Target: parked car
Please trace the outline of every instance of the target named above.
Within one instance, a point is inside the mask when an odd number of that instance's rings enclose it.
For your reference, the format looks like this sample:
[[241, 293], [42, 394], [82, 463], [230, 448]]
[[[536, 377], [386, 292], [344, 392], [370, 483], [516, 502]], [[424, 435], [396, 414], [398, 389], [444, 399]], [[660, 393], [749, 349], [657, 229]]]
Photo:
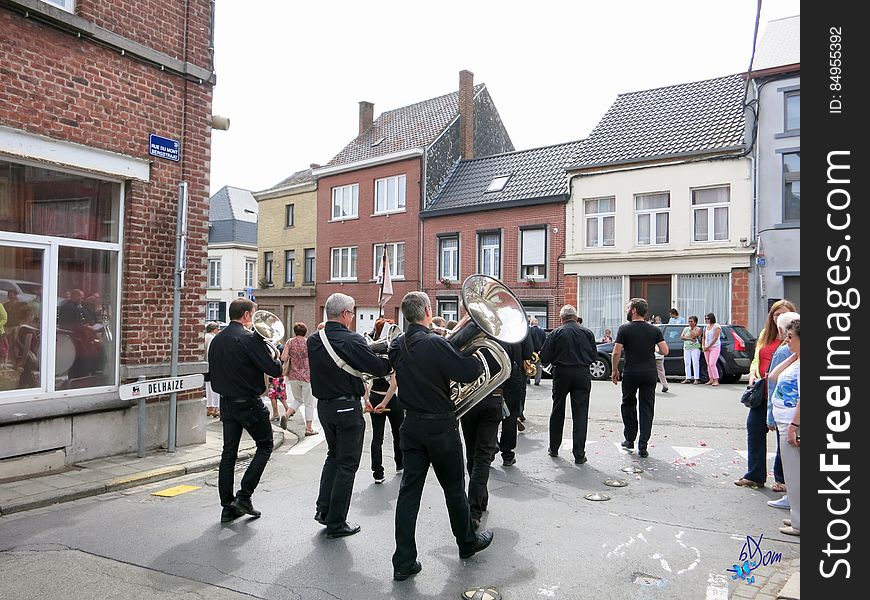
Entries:
[[[755, 350], [756, 338], [741, 325], [721, 324], [721, 350], [717, 365], [722, 383], [733, 383], [739, 381], [742, 375], [748, 374]], [[680, 337], [685, 324], [662, 324], [657, 326], [662, 328], [664, 339], [668, 346], [669, 352], [664, 359], [665, 372], [668, 377], [686, 377], [683, 359], [683, 341]], [[611, 359], [614, 343], [605, 343], [597, 345], [598, 359], [590, 365], [590, 371], [593, 379], [605, 380], [611, 377]], [[705, 360], [702, 354], [700, 362], [701, 380], [705, 382], [709, 379]], [[620, 360], [619, 369], [621, 374], [624, 367], [624, 353]]]
[[24, 302], [30, 302], [36, 298], [36, 294], [41, 286], [41, 283], [20, 280], [4, 279], [0, 279], [0, 302], [6, 302], [8, 298], [7, 291], [12, 291], [16, 293], [19, 301]]

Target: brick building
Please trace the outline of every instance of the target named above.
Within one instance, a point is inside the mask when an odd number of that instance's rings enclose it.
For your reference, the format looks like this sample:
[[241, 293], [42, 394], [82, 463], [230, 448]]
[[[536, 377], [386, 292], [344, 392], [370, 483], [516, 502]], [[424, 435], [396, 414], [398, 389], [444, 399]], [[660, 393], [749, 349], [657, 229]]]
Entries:
[[386, 244], [395, 294], [384, 309], [384, 314], [401, 324], [400, 301], [406, 292], [422, 289], [421, 270], [422, 262], [419, 212], [444, 184], [461, 157], [485, 156], [513, 150], [513, 146], [485, 85], [474, 86], [472, 72], [461, 71], [459, 91], [383, 113], [373, 121], [374, 107], [370, 102], [360, 102], [358, 136], [324, 167], [313, 171], [317, 179], [317, 272], [316, 303], [320, 316], [326, 299], [337, 291], [355, 297], [357, 312], [356, 327], [359, 332], [370, 331], [379, 312], [376, 269]]
[[[180, 373], [203, 372], [203, 334], [212, 94], [212, 3], [207, 0], [131, 2], [126, 0], [0, 0], [0, 278], [16, 289], [2, 291], [14, 312], [14, 323], [5, 323], [0, 390], [0, 476], [47, 470], [91, 458], [130, 451], [136, 447], [136, 405], [119, 399], [118, 385], [142, 377], [169, 375], [177, 210], [182, 182], [187, 183], [188, 213], [187, 267], [182, 298], [179, 356]], [[204, 441], [204, 413], [200, 401], [179, 395], [178, 445]], [[147, 446], [167, 443], [167, 398], [159, 396], [148, 409]], [[163, 147], [151, 146], [151, 133], [171, 140]]]
[[579, 141], [461, 161], [443, 188], [421, 214], [424, 256], [432, 258], [423, 262], [423, 290], [430, 295], [436, 313], [449, 320], [460, 318], [463, 314], [459, 292], [464, 279], [471, 274], [480, 273], [498, 278], [514, 291], [523, 304], [528, 315], [537, 317], [542, 328], [558, 325], [558, 311], [565, 302], [563, 275], [560, 262], [565, 246], [565, 206], [569, 197], [565, 167], [577, 153], [583, 142]]

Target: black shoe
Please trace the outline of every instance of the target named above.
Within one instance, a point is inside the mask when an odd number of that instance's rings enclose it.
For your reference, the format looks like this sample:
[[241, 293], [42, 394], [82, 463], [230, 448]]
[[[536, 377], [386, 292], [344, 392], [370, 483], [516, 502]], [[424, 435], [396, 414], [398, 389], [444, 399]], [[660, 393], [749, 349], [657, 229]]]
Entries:
[[471, 523], [474, 530], [476, 531], [479, 529], [481, 520], [480, 517], [472, 517], [471, 519]]
[[539, 386], [540, 384], [541, 383], [537, 382], [533, 385]]
[[314, 520], [323, 525], [327, 525], [327, 513], [322, 511], [316, 511], [314, 516]]
[[514, 458], [507, 459], [503, 459], [503, 466], [507, 467], [516, 464], [516, 459]]
[[483, 550], [489, 546], [493, 539], [493, 532], [490, 530], [485, 530], [477, 534], [477, 540], [474, 546], [468, 551], [464, 552], [460, 552], [460, 559], [468, 559], [478, 552]]
[[588, 461], [585, 455], [581, 455], [583, 456], [575, 457], [575, 464], [584, 464]]
[[415, 561], [414, 565], [406, 571], [402, 570], [394, 570], [393, 579], [397, 581], [403, 581], [414, 575], [418, 573], [422, 570], [422, 566], [419, 561]]
[[246, 513], [240, 509], [238, 509], [232, 505], [222, 508], [221, 519], [221, 523], [226, 523], [231, 522]]
[[261, 512], [255, 509], [252, 504], [250, 498], [242, 498], [237, 496], [233, 501], [231, 505], [233, 507], [244, 514], [257, 518], [261, 516]]
[[548, 449], [548, 455], [552, 457], [558, 457], [558, 451], [553, 451], [555, 450]]
[[669, 388], [666, 386], [661, 389], [662, 393], [667, 393]]
[[358, 533], [361, 529], [361, 525], [351, 525], [346, 522], [338, 529], [333, 531], [327, 530], [326, 536], [329, 538], [336, 538], [348, 536]]
[[624, 448], [630, 451], [634, 450], [634, 443], [627, 440], [623, 442], [622, 441], [621, 446]]
[[638, 456], [642, 458], [645, 458], [649, 456], [648, 449], [645, 447], [638, 449]]
[[522, 432], [525, 431], [526, 428], [522, 421], [523, 420], [518, 419], [517, 422], [517, 428], [518, 432]]

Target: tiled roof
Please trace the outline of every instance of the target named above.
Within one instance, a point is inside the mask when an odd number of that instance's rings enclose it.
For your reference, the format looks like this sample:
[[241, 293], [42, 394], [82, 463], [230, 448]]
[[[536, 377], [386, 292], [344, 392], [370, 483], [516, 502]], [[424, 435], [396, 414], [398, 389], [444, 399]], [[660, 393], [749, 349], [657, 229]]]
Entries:
[[291, 186], [315, 181], [315, 177], [313, 175], [313, 168], [308, 168], [310, 169], [301, 170], [294, 173], [287, 178], [281, 181], [268, 189], [257, 192], [259, 194], [269, 192], [274, 190]]
[[753, 71], [800, 63], [800, 15], [774, 20], [769, 22], [758, 45], [753, 63]]
[[249, 222], [236, 220], [221, 220], [211, 222], [209, 227], [208, 244], [229, 243], [243, 244], [257, 246], [257, 224]]
[[[562, 196], [566, 199], [569, 191], [565, 168], [583, 145], [583, 141], [573, 141], [550, 146], [461, 161], [450, 176], [446, 184], [422, 214], [446, 212], [459, 212], [497, 208], [510, 204]], [[501, 191], [486, 191], [495, 178], [510, 177]]]
[[646, 161], [676, 155], [703, 154], [742, 146], [745, 120], [742, 105], [745, 83], [742, 75], [736, 74], [718, 78], [642, 91], [620, 94], [587, 138], [571, 165], [572, 169], [611, 164]]
[[257, 223], [258, 205], [250, 191], [225, 185], [210, 199], [209, 221], [218, 221], [232, 219]]
[[[351, 142], [325, 166], [330, 167], [369, 159], [415, 148], [422, 148], [433, 142], [458, 115], [458, 91], [408, 106], [384, 112], [375, 120], [370, 128]], [[485, 84], [479, 84], [474, 87], [475, 97], [484, 89]]]

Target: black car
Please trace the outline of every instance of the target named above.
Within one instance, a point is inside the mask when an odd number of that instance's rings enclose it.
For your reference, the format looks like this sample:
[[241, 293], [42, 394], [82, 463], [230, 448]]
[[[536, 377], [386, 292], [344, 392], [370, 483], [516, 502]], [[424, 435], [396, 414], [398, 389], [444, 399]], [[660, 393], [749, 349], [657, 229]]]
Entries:
[[[721, 350], [717, 365], [722, 383], [733, 383], [739, 381], [741, 376], [747, 374], [754, 355], [756, 339], [747, 329], [739, 325], [721, 324]], [[683, 341], [680, 336], [686, 324], [661, 324], [664, 338], [670, 352], [664, 359], [665, 372], [667, 377], [686, 377], [683, 359]], [[597, 344], [598, 358], [589, 368], [593, 379], [605, 380], [611, 377], [611, 357], [614, 343]], [[708, 381], [706, 361], [702, 355], [700, 361], [701, 381]], [[624, 364], [624, 353], [620, 360], [619, 368], [621, 374]]]

